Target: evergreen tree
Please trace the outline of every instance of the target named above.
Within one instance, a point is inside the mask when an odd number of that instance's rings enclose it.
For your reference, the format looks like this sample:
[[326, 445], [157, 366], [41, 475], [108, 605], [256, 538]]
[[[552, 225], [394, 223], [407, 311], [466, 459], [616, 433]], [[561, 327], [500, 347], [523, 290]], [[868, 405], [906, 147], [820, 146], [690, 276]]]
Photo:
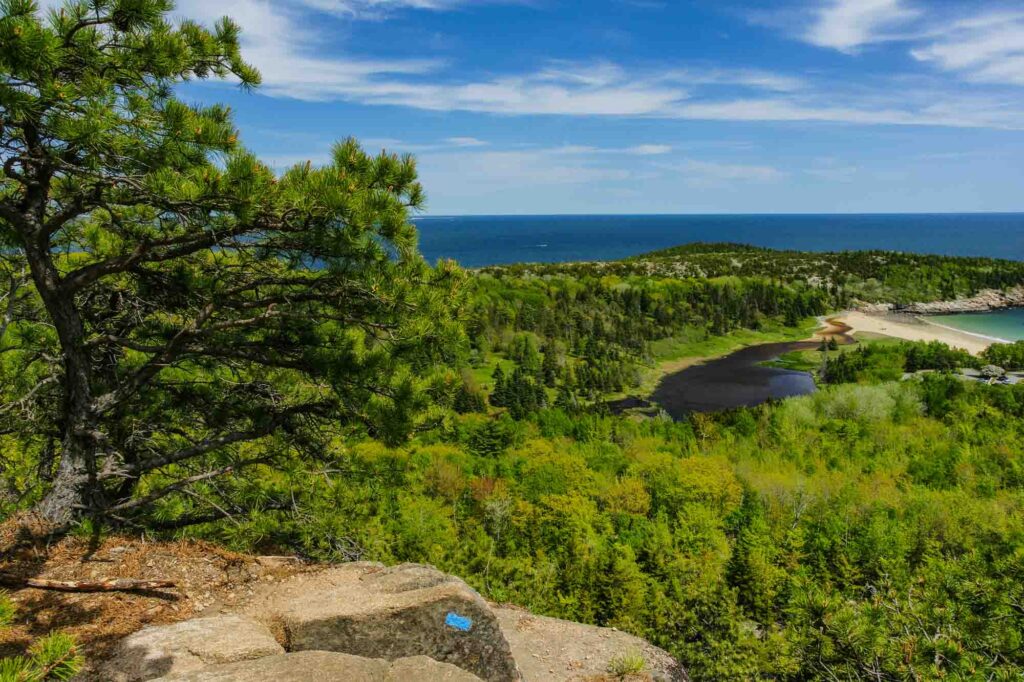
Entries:
[[471, 374], [464, 370], [461, 383], [456, 393], [453, 403], [453, 408], [458, 412], [462, 414], [481, 412], [486, 412], [486, 400], [483, 393]]
[[424, 201], [412, 158], [366, 155], [353, 140], [338, 144], [325, 168], [300, 164], [279, 177], [240, 146], [227, 107], [188, 105], [173, 96], [176, 84], [197, 78], [234, 77], [247, 89], [259, 84], [259, 75], [240, 56], [238, 27], [225, 17], [210, 30], [190, 21], [171, 23], [171, 0], [74, 0], [44, 15], [31, 0], [0, 2], [0, 242], [5, 258], [30, 272], [31, 283], [5, 344], [21, 368], [0, 428], [49, 455], [40, 463], [47, 489], [36, 511], [59, 526], [84, 513], [117, 520], [141, 513], [160, 497], [180, 494], [194, 512], [180, 523], [240, 508], [234, 499], [195, 508], [189, 492], [220, 476], [317, 448], [327, 426], [360, 423], [382, 438], [396, 441], [415, 426], [428, 403], [423, 389], [450, 390], [428, 371], [456, 330], [447, 306], [458, 299], [459, 274], [451, 267], [428, 268], [416, 250], [415, 230], [406, 217]]
[[610, 548], [610, 555], [606, 571], [602, 581], [605, 594], [604, 610], [607, 615], [607, 624], [628, 630], [637, 630], [644, 620], [646, 603], [646, 590], [645, 577], [637, 563], [635, 553], [628, 544], [616, 544]]
[[557, 352], [554, 343], [549, 341], [545, 346], [543, 352], [543, 361], [541, 367], [541, 373], [544, 384], [549, 387], [553, 388], [556, 384], [557, 377], [559, 372], [559, 365]]
[[494, 382], [494, 386], [489, 397], [490, 404], [495, 407], [503, 407], [507, 406], [509, 397], [509, 391], [504, 372], [499, 364], [492, 373], [492, 378]]
[[558, 388], [556, 398], [555, 407], [571, 413], [577, 411], [579, 407], [579, 401], [574, 391], [564, 384]]

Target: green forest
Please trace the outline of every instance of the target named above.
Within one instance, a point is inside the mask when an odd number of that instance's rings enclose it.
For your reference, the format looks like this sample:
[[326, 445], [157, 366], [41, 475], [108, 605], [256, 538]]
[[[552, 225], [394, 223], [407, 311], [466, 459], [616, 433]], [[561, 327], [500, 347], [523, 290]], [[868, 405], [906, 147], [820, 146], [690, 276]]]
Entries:
[[[608, 399], [648, 393], [668, 362], [724, 354], [745, 344], [808, 338], [822, 316], [859, 301], [931, 301], [1024, 284], [1024, 265], [1017, 262], [876, 252], [805, 254], [723, 244], [688, 245], [619, 262], [508, 266], [466, 271], [453, 262], [425, 263], [410, 219], [426, 201], [412, 157], [367, 154], [354, 139], [338, 142], [328, 163], [275, 172], [244, 148], [228, 107], [177, 100], [174, 86], [195, 79], [232, 78], [249, 90], [261, 80], [240, 51], [238, 26], [226, 18], [212, 28], [170, 20], [167, 0], [76, 0], [43, 15], [30, 0], [0, 0], [0, 519], [42, 518], [56, 535], [126, 533], [156, 538], [204, 538], [241, 551], [290, 552], [317, 561], [422, 561], [462, 577], [489, 599], [522, 605], [538, 613], [619, 628], [666, 648], [699, 680], [1011, 680], [1024, 673], [1024, 387], [965, 382], [952, 371], [989, 363], [1024, 370], [1024, 343], [993, 346], [981, 359], [941, 345], [873, 341], [809, 354], [820, 386], [815, 394], [733, 411], [671, 419], [610, 414]], [[73, 642], [56, 634], [0, 668], [14, 679], [68, 678], [81, 662]], [[0, 628], [16, 616], [0, 597]]]
[[732, 243], [693, 243], [613, 262], [553, 264], [525, 264], [484, 268], [486, 272], [531, 274], [541, 276], [562, 274], [671, 277], [676, 278], [756, 277], [793, 283], [803, 283], [822, 290], [836, 307], [843, 308], [854, 302], [905, 304], [921, 301], [952, 300], [962, 296], [971, 296], [985, 289], [1005, 289], [1018, 286], [1024, 276], [1024, 265], [1019, 261], [906, 253], [887, 251], [854, 251], [827, 253], [783, 251]]

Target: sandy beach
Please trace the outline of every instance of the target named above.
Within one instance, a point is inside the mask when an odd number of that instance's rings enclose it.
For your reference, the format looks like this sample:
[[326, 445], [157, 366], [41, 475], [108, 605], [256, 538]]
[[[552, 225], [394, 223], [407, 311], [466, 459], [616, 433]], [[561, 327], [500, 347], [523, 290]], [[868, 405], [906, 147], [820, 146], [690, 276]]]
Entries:
[[836, 316], [836, 319], [850, 326], [854, 335], [861, 333], [873, 333], [911, 341], [940, 341], [954, 347], [963, 349], [976, 355], [1000, 340], [993, 338], [961, 331], [929, 322], [924, 318], [911, 316], [877, 315], [852, 311]]

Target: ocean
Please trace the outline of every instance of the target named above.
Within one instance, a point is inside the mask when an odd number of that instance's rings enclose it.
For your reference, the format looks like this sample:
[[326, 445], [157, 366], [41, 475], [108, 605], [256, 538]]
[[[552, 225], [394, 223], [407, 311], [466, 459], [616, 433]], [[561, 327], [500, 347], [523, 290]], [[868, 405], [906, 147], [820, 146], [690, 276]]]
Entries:
[[983, 256], [1024, 260], [1024, 213], [1002, 214], [976, 214], [775, 215], [603, 215], [581, 216], [426, 216], [414, 218], [420, 233], [420, 249], [429, 261], [451, 257], [467, 267], [524, 262], [560, 262], [590, 260], [614, 260], [680, 244], [697, 241], [731, 241], [773, 248], [813, 251], [884, 249], [948, 255]]
[[934, 322], [969, 332], [1008, 341], [1024, 340], [1024, 308], [1013, 308], [983, 313], [977, 313], [928, 316]]

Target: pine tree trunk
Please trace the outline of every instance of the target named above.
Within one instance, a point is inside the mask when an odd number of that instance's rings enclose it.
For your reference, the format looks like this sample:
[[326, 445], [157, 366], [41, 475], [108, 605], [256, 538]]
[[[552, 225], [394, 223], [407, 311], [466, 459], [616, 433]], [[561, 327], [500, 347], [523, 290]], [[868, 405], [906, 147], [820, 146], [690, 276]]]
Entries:
[[86, 464], [88, 457], [81, 453], [69, 452], [66, 446], [62, 452], [59, 468], [50, 490], [47, 494], [36, 506], [34, 510], [38, 516], [55, 526], [66, 526], [84, 506], [90, 478]]
[[96, 455], [99, 444], [92, 414], [90, 358], [86, 348], [84, 327], [72, 296], [62, 289], [59, 275], [53, 263], [48, 243], [35, 243], [27, 239], [26, 254], [36, 287], [55, 327], [61, 346], [64, 369], [62, 384], [64, 399], [60, 425], [62, 431], [60, 459], [52, 487], [34, 509], [42, 518], [56, 525], [67, 525], [96, 495], [95, 485]]

